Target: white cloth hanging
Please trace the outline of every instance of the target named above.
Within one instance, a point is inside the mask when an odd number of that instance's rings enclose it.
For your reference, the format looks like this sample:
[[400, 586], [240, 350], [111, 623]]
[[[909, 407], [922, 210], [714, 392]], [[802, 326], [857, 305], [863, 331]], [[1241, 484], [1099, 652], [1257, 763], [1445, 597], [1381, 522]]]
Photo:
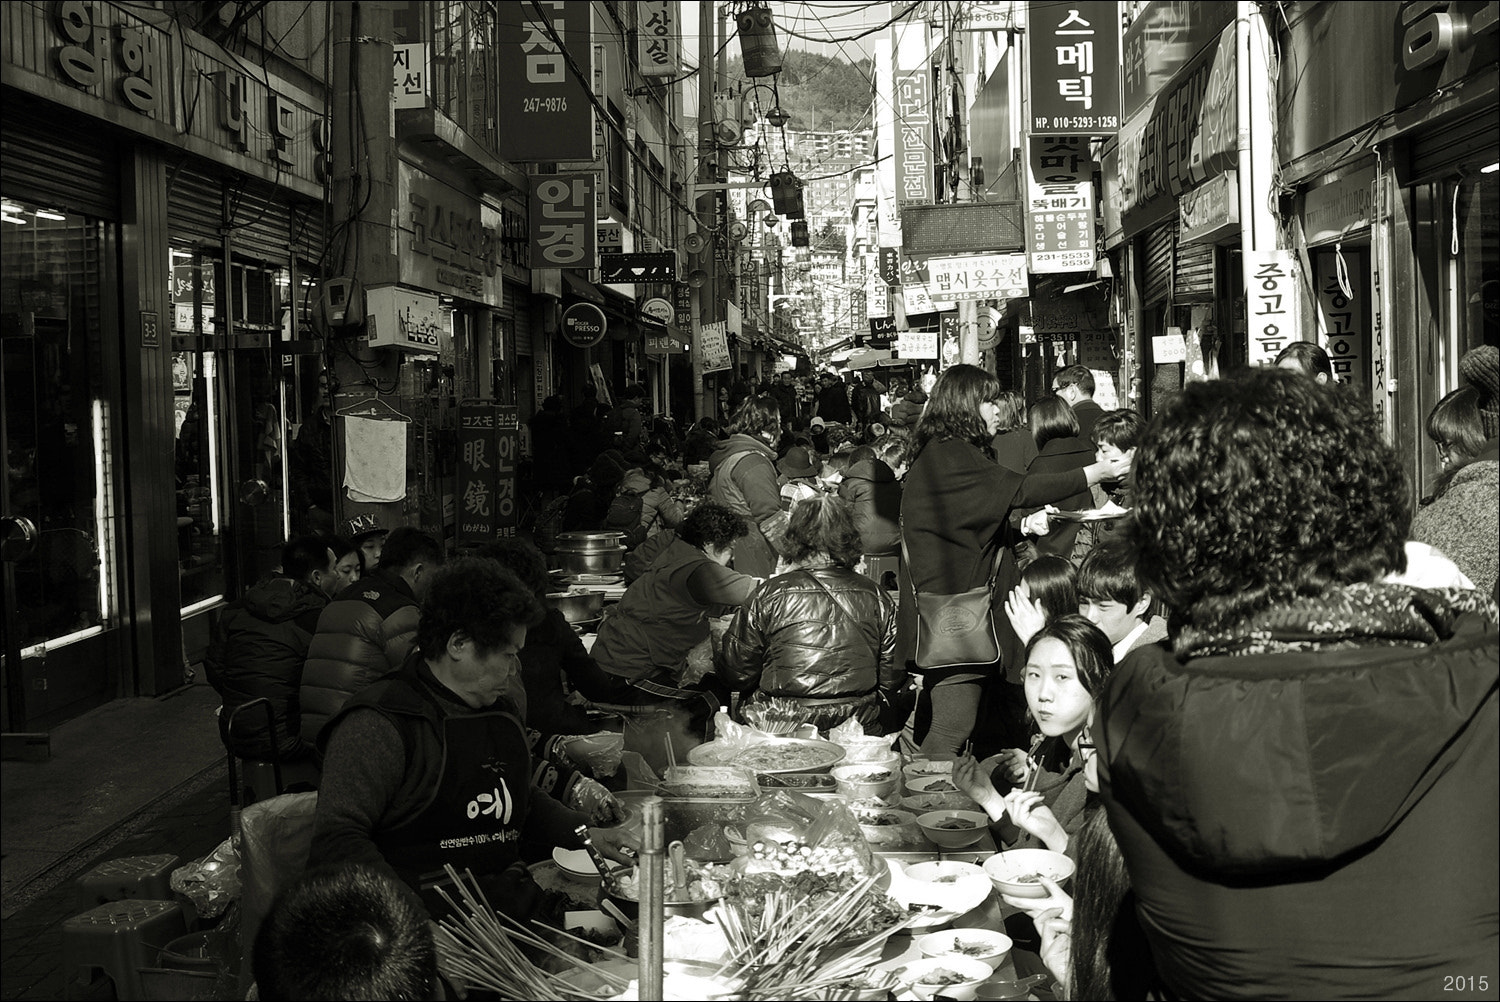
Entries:
[[368, 502], [394, 502], [406, 498], [407, 462], [407, 423], [402, 421], [345, 417], [345, 470], [343, 482], [350, 500]]

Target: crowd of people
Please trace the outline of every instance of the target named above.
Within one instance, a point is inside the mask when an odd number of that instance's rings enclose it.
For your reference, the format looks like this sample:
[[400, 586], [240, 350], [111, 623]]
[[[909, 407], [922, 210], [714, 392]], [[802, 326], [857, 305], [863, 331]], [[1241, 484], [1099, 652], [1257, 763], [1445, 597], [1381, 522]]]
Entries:
[[[624, 596], [601, 621], [591, 650], [546, 599], [550, 581], [543, 548], [512, 538], [451, 558], [432, 536], [407, 527], [362, 540], [292, 539], [279, 573], [224, 610], [207, 667], [225, 700], [223, 740], [237, 754], [309, 762], [318, 794], [308, 881], [286, 907], [311, 908], [335, 890], [379, 902], [384, 914], [440, 914], [443, 864], [470, 867], [494, 900], [527, 901], [525, 862], [588, 837], [608, 855], [628, 856], [632, 839], [601, 776], [570, 750], [604, 710], [627, 719], [625, 747], [655, 769], [707, 737], [721, 707], [740, 719], [774, 699], [825, 729], [851, 719], [924, 755], [955, 758], [954, 780], [989, 816], [996, 845], [1050, 847], [1079, 864], [1072, 895], [1048, 880], [1045, 898], [1009, 901], [1032, 917], [1043, 959], [1068, 997], [1412, 997], [1438, 991], [1446, 974], [1493, 972], [1500, 938], [1496, 584], [1500, 361], [1488, 345], [1463, 357], [1463, 384], [1436, 404], [1426, 427], [1445, 469], [1420, 503], [1369, 405], [1335, 379], [1316, 345], [1300, 345], [1275, 366], [1186, 385], [1151, 416], [1099, 407], [1088, 368], [1060, 369], [1049, 396], [1028, 403], [983, 368], [954, 364], [924, 387], [823, 375], [800, 389], [788, 373], [761, 393], [737, 381], [728, 420], [703, 419], [681, 437], [659, 433], [634, 386], [595, 428], [573, 429], [553, 397], [531, 423], [538, 459], [557, 463], [555, 498], [532, 528], [539, 544], [549, 531], [618, 529], [627, 547]], [[430, 947], [421, 944], [404, 975], [431, 986]], [[265, 729], [234, 710], [265, 697], [272, 727]], [[268, 951], [286, 950], [287, 920], [267, 925]]]

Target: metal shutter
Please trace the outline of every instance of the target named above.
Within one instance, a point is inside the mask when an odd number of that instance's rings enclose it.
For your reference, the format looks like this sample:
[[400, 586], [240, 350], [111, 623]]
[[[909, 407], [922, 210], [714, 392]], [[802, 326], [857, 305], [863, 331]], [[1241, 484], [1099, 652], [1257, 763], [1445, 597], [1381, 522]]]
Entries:
[[118, 166], [122, 151], [112, 135], [95, 119], [86, 126], [76, 126], [68, 115], [54, 108], [45, 114], [15, 96], [7, 96], [3, 128], [0, 132], [0, 188], [6, 195], [44, 207], [109, 220], [119, 220], [120, 184]]
[[1166, 301], [1171, 291], [1173, 260], [1173, 250], [1176, 232], [1175, 218], [1149, 232], [1144, 239], [1145, 249], [1143, 268], [1143, 306], [1149, 307]]
[[1215, 297], [1216, 259], [1216, 245], [1212, 243], [1176, 244], [1173, 272], [1173, 304], [1212, 303]]
[[1462, 167], [1471, 171], [1495, 162], [1497, 149], [1500, 145], [1500, 117], [1496, 116], [1494, 106], [1489, 107], [1427, 131], [1413, 140], [1411, 147], [1411, 162], [1412, 176], [1404, 183], [1415, 184], [1458, 173]]

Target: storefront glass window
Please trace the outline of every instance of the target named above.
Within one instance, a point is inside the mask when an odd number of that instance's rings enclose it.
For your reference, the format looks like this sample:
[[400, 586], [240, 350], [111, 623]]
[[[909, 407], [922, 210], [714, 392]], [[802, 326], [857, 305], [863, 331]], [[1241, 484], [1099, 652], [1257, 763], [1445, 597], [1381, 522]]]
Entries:
[[0, 373], [3, 418], [0, 429], [7, 465], [0, 512], [29, 519], [39, 532], [36, 551], [16, 565], [15, 589], [16, 627], [23, 657], [43, 647], [98, 633], [111, 620], [114, 513], [109, 441], [112, 431], [101, 366], [101, 334], [106, 307], [100, 282], [104, 223], [5, 198], [0, 233]]
[[1455, 224], [1457, 269], [1455, 296], [1459, 356], [1470, 348], [1483, 344], [1498, 345], [1500, 333], [1500, 170], [1493, 170], [1465, 179], [1458, 186]]

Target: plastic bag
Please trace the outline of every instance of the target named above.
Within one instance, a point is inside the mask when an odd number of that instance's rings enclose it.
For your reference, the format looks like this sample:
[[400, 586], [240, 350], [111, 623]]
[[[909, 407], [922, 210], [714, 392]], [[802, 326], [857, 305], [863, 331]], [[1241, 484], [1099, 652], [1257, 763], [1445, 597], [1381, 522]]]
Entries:
[[[823, 861], [833, 861], [840, 869], [853, 871], [862, 877], [878, 872], [875, 858], [853, 815], [841, 800], [822, 800], [787, 790], [773, 790], [762, 795], [746, 812], [745, 836], [753, 854], [746, 872], [778, 870], [787, 872], [815, 868]], [[756, 844], [761, 843], [761, 851], [757, 855]]]
[[829, 731], [828, 739], [844, 747], [846, 752], [844, 763], [885, 763], [893, 760], [899, 765], [899, 755], [891, 748], [898, 735], [866, 736], [863, 727], [857, 719], [851, 717]]
[[177, 868], [172, 873], [169, 881], [171, 890], [189, 899], [202, 919], [215, 919], [241, 896], [241, 859], [236, 839], [231, 838], [224, 841], [210, 853], [197, 861]]
[[591, 735], [569, 736], [560, 739], [563, 754], [571, 762], [598, 777], [609, 777], [615, 775], [621, 764], [625, 738], [621, 732], [602, 731]]

